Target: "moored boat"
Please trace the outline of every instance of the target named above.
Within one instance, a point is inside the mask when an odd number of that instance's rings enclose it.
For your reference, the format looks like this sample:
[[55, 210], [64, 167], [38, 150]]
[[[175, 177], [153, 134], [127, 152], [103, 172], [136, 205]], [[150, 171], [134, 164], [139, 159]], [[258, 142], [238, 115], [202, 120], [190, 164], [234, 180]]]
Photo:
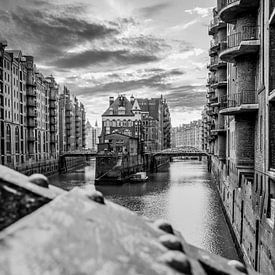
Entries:
[[148, 177], [146, 173], [147, 172], [138, 172], [130, 176], [129, 180], [131, 181], [129, 182], [143, 182], [147, 181]]

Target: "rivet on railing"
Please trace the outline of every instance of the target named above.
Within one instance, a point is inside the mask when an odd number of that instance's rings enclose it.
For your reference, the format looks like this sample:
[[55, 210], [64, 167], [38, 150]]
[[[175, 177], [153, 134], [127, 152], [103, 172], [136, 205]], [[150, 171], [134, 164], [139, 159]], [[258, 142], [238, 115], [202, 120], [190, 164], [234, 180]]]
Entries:
[[174, 234], [173, 228], [172, 228], [171, 224], [164, 220], [160, 219], [160, 220], [155, 221], [155, 223], [154, 223], [156, 227], [169, 234]]
[[181, 241], [175, 236], [170, 234], [166, 234], [161, 236], [160, 236], [159, 240], [162, 245], [171, 250], [175, 250], [183, 252], [183, 247]]
[[104, 198], [102, 193], [98, 191], [94, 190], [91, 192], [87, 194], [88, 198], [96, 202], [101, 204], [105, 204]]
[[187, 274], [192, 274], [190, 261], [189, 260], [186, 255], [181, 252], [177, 251], [169, 251], [159, 258], [159, 260], [172, 268], [182, 273]]
[[245, 266], [245, 265], [240, 262], [236, 260], [231, 260], [228, 262], [228, 266], [229, 265], [233, 267], [239, 271], [243, 273], [247, 274], [247, 270]]
[[49, 182], [47, 177], [41, 174], [31, 174], [33, 175], [29, 176], [29, 182], [33, 183], [39, 186], [47, 188], [49, 187]]

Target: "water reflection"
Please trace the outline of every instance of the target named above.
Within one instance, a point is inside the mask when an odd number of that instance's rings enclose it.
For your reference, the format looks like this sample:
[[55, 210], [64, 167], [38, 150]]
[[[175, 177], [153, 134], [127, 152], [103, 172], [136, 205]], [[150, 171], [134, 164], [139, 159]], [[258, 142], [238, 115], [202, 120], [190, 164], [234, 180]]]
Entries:
[[[148, 182], [141, 184], [125, 184], [121, 186], [99, 186], [95, 188], [102, 192], [105, 197], [138, 213], [153, 219], [163, 218], [169, 220], [184, 236], [187, 241], [199, 247], [231, 259], [238, 259], [236, 251], [220, 205], [219, 198], [213, 182], [205, 164], [197, 161], [172, 162], [168, 170], [169, 171], [150, 175]], [[52, 178], [50, 182], [68, 190], [75, 186], [82, 186], [88, 184], [93, 184], [95, 163], [93, 160], [89, 166], [64, 175], [59, 175]]]

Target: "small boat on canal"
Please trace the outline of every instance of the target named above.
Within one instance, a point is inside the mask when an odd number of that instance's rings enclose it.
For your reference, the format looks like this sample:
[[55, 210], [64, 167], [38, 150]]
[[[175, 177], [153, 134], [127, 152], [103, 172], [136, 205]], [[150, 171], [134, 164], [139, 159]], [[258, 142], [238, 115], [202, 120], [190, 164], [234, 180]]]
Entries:
[[129, 182], [135, 183], [142, 182], [146, 182], [148, 180], [148, 176], [147, 176], [146, 172], [138, 172], [135, 174], [131, 175], [129, 179], [131, 181]]

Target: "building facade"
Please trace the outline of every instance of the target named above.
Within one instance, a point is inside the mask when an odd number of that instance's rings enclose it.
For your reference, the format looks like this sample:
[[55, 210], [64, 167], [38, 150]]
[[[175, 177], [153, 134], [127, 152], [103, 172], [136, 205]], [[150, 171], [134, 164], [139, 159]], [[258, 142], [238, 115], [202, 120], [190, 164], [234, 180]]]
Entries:
[[[60, 153], [64, 152], [63, 142], [66, 123], [65, 116], [61, 115], [67, 110], [62, 109], [63, 96], [59, 96], [59, 86], [56, 82], [53, 76], [46, 77], [37, 69], [32, 56], [24, 56], [20, 50], [6, 50], [7, 42], [0, 42], [0, 151], [1, 155], [0, 160], [0, 164], [19, 169], [24, 166], [30, 167], [34, 164], [57, 161]], [[74, 149], [85, 148], [85, 127], [81, 127], [85, 124], [85, 108], [75, 98], [73, 102], [75, 112], [71, 114], [70, 118], [74, 124], [72, 124], [74, 141], [69, 141], [74, 144]], [[66, 142], [68, 143], [68, 139], [65, 134]], [[69, 150], [68, 146], [64, 149]]]
[[187, 124], [183, 124], [180, 126], [172, 129], [173, 133], [173, 141], [174, 147], [179, 147], [190, 146], [196, 148], [200, 150], [202, 149], [202, 123], [201, 119], [196, 121], [192, 121], [191, 123]]
[[92, 126], [89, 121], [87, 121], [86, 126], [86, 148], [93, 150], [93, 151], [97, 151], [99, 142], [99, 137], [101, 133], [101, 129], [98, 125], [97, 121], [95, 122], [95, 126]]
[[104, 140], [104, 136], [115, 132], [137, 138], [144, 148], [145, 151], [149, 152], [161, 150], [171, 147], [171, 123], [170, 114], [167, 102], [162, 98], [143, 99], [131, 97], [129, 101], [124, 95], [120, 95], [115, 101], [111, 96], [109, 100], [109, 106], [102, 116], [102, 132], [100, 140], [101, 144]]
[[209, 132], [204, 138], [204, 144], [212, 157], [212, 171], [216, 178], [224, 207], [243, 255], [246, 263], [264, 274], [275, 274], [275, 248], [274, 243], [275, 233], [274, 229], [275, 215], [275, 130], [275, 114], [274, 95], [275, 63], [274, 58], [275, 42], [275, 2], [270, 0], [262, 1], [256, 0], [244, 1], [218, 0], [209, 29], [209, 33], [213, 38], [209, 52], [211, 60], [209, 67], [208, 91], [207, 95], [208, 103], [203, 113], [204, 129], [209, 123]]

